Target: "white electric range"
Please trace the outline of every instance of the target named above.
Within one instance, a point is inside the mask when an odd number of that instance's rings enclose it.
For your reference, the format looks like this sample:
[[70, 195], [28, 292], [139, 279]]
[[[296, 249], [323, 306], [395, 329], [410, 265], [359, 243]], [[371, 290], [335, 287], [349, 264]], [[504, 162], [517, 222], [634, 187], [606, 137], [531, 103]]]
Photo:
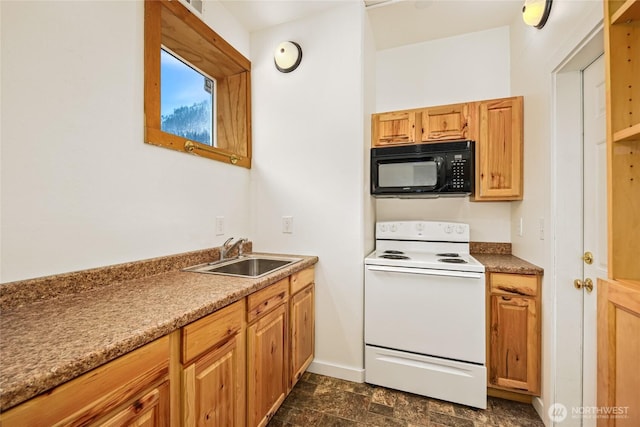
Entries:
[[480, 408], [486, 408], [485, 324], [485, 280], [484, 267], [469, 254], [469, 225], [460, 223], [421, 221], [395, 221], [376, 223], [376, 250], [365, 258], [365, 381], [370, 383]]

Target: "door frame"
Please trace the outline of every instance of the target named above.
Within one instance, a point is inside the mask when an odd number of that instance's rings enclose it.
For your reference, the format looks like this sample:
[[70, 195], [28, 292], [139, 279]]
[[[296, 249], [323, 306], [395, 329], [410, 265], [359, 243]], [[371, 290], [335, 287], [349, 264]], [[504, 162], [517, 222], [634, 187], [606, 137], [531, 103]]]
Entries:
[[[574, 278], [583, 278], [583, 261], [575, 254], [581, 254], [583, 250], [583, 206], [582, 202], [583, 178], [582, 71], [603, 53], [604, 45], [604, 31], [602, 22], [552, 71], [552, 125], [551, 160], [552, 182], [556, 183], [551, 189], [551, 213], [550, 220], [554, 238], [552, 267], [553, 281], [553, 351], [552, 359], [553, 395], [551, 399], [551, 406], [555, 403], [566, 404], [558, 400], [559, 388], [566, 382], [564, 367], [571, 364], [575, 365], [574, 353], [567, 352], [563, 345], [572, 331], [566, 328], [570, 320], [562, 317], [570, 310], [578, 311], [578, 307], [582, 307], [583, 292], [571, 289]], [[581, 357], [580, 362], [579, 377], [572, 380], [579, 380], [580, 402], [582, 406], [582, 349], [580, 344], [578, 351]], [[580, 326], [580, 343], [583, 335], [582, 325]], [[571, 407], [567, 407], [568, 415], [571, 416]], [[564, 161], [567, 159], [579, 159], [579, 161]]]

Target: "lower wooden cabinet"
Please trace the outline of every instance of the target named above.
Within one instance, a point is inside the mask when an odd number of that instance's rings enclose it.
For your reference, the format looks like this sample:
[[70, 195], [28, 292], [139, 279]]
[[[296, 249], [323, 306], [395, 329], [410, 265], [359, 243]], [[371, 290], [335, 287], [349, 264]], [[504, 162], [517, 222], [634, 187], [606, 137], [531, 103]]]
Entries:
[[76, 426], [101, 425], [114, 426], [170, 426], [169, 359], [170, 339], [166, 336], [55, 388], [49, 392], [34, 398], [0, 415], [0, 423], [3, 427]]
[[287, 374], [288, 358], [288, 307], [289, 279], [287, 278], [248, 297], [248, 316], [250, 323], [247, 329], [247, 425], [251, 427], [258, 426], [265, 426], [275, 413], [287, 395], [288, 389], [288, 378]]
[[529, 275], [490, 273], [488, 280], [488, 307], [487, 316], [489, 321], [487, 354], [488, 368], [488, 385], [495, 388], [534, 395], [540, 395], [540, 337], [541, 317], [540, 308], [539, 275]]
[[182, 423], [183, 427], [208, 426], [243, 426], [245, 421], [245, 347], [244, 343], [245, 325], [245, 300], [240, 300], [204, 318], [185, 326], [182, 331], [182, 361], [183, 365], [181, 394], [182, 402]]
[[640, 280], [598, 279], [597, 300], [597, 404], [599, 408], [607, 408], [615, 410], [610, 417], [598, 418], [598, 427], [628, 427], [637, 426], [640, 419], [640, 394], [638, 390], [640, 375], [638, 358], [640, 353]]
[[312, 267], [294, 274], [291, 278], [290, 299], [290, 375], [289, 388], [291, 389], [301, 377], [313, 360], [315, 347], [314, 278], [314, 268]]
[[170, 426], [168, 419], [170, 409], [169, 394], [169, 381], [166, 381], [161, 384], [149, 390], [141, 398], [137, 399], [129, 405], [123, 409], [114, 413], [113, 416], [108, 416], [97, 424], [103, 427], [120, 427], [124, 426], [131, 427], [145, 427]]
[[287, 394], [312, 361], [314, 350], [314, 271], [312, 267], [294, 274], [136, 350], [1, 414], [0, 425], [6, 427], [93, 426], [196, 427], [194, 426], [245, 427], [265, 426], [284, 400]]

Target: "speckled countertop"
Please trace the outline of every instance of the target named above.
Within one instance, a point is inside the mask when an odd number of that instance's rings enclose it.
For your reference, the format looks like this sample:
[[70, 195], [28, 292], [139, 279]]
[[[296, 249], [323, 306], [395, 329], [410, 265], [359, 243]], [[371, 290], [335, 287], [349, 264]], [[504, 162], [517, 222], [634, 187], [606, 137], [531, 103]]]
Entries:
[[542, 275], [544, 269], [511, 254], [511, 243], [471, 242], [470, 247], [471, 255], [477, 260], [485, 266], [485, 272], [491, 273], [537, 274]]
[[510, 254], [472, 254], [472, 256], [485, 266], [485, 272], [502, 273], [529, 274], [534, 274], [543, 275], [543, 269], [537, 266]]
[[[205, 261], [193, 262], [193, 257], [171, 265], [172, 271], [157, 272], [151, 268], [150, 274], [130, 274], [136, 263], [126, 264], [127, 269], [116, 268], [117, 272], [128, 271], [127, 280], [99, 286], [79, 286], [78, 292], [57, 292], [46, 298], [30, 296], [18, 295], [26, 286], [2, 285], [0, 323], [0, 410], [5, 410], [152, 341], [302, 269], [317, 263], [318, 257], [312, 256], [287, 255], [301, 259], [301, 261], [257, 279], [184, 272], [177, 269]], [[108, 281], [109, 273], [96, 268], [94, 276], [102, 272], [101, 281]], [[55, 284], [55, 275], [45, 279]]]

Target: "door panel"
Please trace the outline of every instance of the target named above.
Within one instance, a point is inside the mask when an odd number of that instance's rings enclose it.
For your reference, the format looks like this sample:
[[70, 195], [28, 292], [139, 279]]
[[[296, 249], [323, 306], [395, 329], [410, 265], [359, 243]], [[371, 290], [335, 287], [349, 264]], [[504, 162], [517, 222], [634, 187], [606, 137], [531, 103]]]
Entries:
[[[596, 407], [596, 363], [597, 345], [596, 341], [597, 319], [597, 278], [607, 278], [607, 204], [606, 133], [606, 105], [604, 71], [604, 57], [602, 56], [583, 71], [583, 88], [584, 92], [583, 123], [584, 133], [583, 220], [584, 252], [592, 252], [593, 262], [584, 264], [583, 280], [591, 279], [594, 286], [592, 293], [583, 289], [583, 392], [582, 407]], [[582, 426], [595, 427], [597, 421], [595, 417], [584, 417]]]

